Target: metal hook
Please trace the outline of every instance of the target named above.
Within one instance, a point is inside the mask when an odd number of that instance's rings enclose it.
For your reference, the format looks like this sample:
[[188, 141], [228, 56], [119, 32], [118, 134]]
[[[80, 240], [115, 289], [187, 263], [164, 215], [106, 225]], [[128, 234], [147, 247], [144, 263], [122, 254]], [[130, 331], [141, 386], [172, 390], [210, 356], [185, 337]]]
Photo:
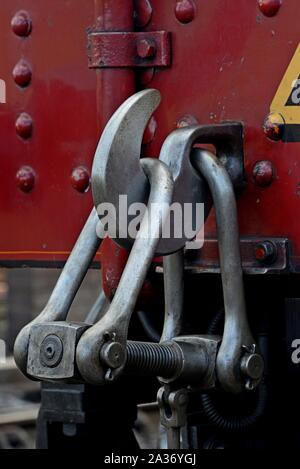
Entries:
[[[220, 261], [223, 289], [225, 314], [225, 323], [222, 341], [217, 358], [216, 369], [218, 379], [224, 389], [230, 392], [236, 393], [242, 391], [245, 387], [245, 379], [249, 370], [245, 370], [244, 378], [241, 367], [245, 348], [252, 347], [255, 343], [249, 325], [247, 317], [245, 299], [240, 249], [239, 229], [238, 225], [236, 201], [232, 182], [222, 162], [213, 154], [204, 150], [194, 149], [191, 156], [191, 162], [208, 183], [213, 198], [216, 216], [219, 245]], [[263, 364], [261, 356], [255, 353], [251, 354], [252, 365], [256, 368], [255, 376], [248, 376], [249, 379], [261, 378], [263, 371]]]

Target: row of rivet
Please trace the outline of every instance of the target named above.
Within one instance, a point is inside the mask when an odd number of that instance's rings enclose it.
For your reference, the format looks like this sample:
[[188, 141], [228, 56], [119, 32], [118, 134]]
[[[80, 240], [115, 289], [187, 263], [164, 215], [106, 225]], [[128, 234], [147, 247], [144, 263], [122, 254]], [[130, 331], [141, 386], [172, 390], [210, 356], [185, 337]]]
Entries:
[[[34, 188], [36, 184], [37, 176], [35, 170], [30, 166], [23, 166], [17, 171], [16, 178], [16, 183], [18, 187], [22, 192], [27, 193], [31, 192]], [[88, 170], [84, 166], [80, 166], [74, 169], [70, 177], [71, 186], [80, 193], [85, 193], [89, 190], [90, 184], [90, 175]]]
[[[14, 33], [18, 36], [24, 38], [30, 36], [32, 29], [32, 21], [28, 12], [22, 10], [16, 13], [13, 17], [11, 22], [11, 26]], [[12, 74], [15, 82], [18, 86], [22, 88], [26, 88], [31, 83], [32, 77], [32, 71], [30, 66], [26, 60], [22, 59], [15, 65]], [[18, 117], [16, 121], [15, 127], [18, 136], [25, 140], [29, 139], [32, 135], [33, 129], [33, 120], [29, 114], [22, 112]]]
[[[32, 29], [32, 22], [29, 14], [25, 11], [19, 11], [12, 17], [11, 25], [13, 32], [18, 36], [24, 38], [30, 36]], [[22, 58], [15, 66], [12, 73], [15, 83], [22, 88], [29, 86], [32, 78], [32, 70], [28, 63]], [[36, 175], [33, 169], [28, 166], [23, 166], [18, 171], [16, 175], [16, 182], [18, 187], [24, 192], [30, 192], [35, 186]], [[30, 115], [24, 112], [18, 116], [15, 124], [15, 128], [18, 136], [25, 140], [29, 139], [32, 135], [33, 127], [33, 121]]]
[[[196, 9], [195, 5], [194, 0], [177, 0], [175, 7], [175, 13], [176, 17], [180, 22], [185, 24], [191, 22], [194, 18], [196, 14]], [[267, 17], [271, 17], [275, 16], [278, 12], [282, 4], [282, 0], [257, 0], [260, 11]]]
[[[175, 6], [175, 15], [178, 21], [184, 24], [191, 22], [195, 17], [196, 13], [196, 9], [194, 0], [177, 0]], [[138, 28], [143, 28], [148, 25], [151, 19], [153, 13], [153, 9], [150, 0], [138, 0], [136, 3], [135, 21]], [[266, 16], [270, 17], [275, 16], [278, 12], [282, 4], [282, 0], [257, 0], [258, 6], [261, 12]], [[25, 25], [24, 28], [25, 31], [30, 28], [30, 25]]]
[[[12, 31], [18, 36], [23, 38], [31, 36], [32, 31], [32, 21], [28, 12], [22, 10], [15, 14], [11, 22]], [[29, 166], [22, 166], [18, 171], [16, 175], [16, 181], [17, 185], [22, 192], [29, 193], [34, 189], [37, 177], [33, 168]], [[16, 84], [22, 88], [26, 88], [30, 85], [32, 78], [32, 70], [29, 63], [22, 58], [16, 65], [13, 70], [13, 78]], [[87, 169], [83, 166], [79, 166], [73, 170], [70, 179], [71, 184], [74, 189], [81, 193], [84, 193], [88, 191], [90, 184], [90, 175]], [[20, 137], [24, 140], [26, 140], [32, 137], [33, 127], [33, 119], [28, 113], [24, 112], [17, 117], [15, 126], [17, 134]]]

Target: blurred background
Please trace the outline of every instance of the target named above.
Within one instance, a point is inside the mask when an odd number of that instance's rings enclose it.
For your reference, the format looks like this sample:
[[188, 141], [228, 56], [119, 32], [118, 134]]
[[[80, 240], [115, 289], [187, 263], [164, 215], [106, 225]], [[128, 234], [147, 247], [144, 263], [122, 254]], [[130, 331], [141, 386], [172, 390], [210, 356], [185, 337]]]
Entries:
[[[20, 329], [41, 312], [48, 300], [61, 271], [57, 269], [41, 269], [24, 268], [20, 269], [0, 269], [0, 338], [1, 344], [0, 351], [5, 346], [5, 355], [1, 352], [0, 361], [0, 449], [20, 448], [35, 448], [35, 431], [36, 421], [39, 409], [40, 397], [39, 383], [29, 381], [17, 370], [12, 356], [14, 340]], [[100, 270], [90, 270], [85, 279], [79, 294], [75, 300], [69, 315], [70, 320], [83, 320], [99, 295], [100, 287]]]

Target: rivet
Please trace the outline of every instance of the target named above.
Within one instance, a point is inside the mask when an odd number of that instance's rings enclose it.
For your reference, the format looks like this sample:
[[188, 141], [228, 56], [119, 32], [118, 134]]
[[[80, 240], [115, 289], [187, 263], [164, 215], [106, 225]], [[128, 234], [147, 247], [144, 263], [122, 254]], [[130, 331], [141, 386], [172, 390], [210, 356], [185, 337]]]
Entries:
[[157, 122], [155, 118], [153, 117], [152, 116], [148, 124], [144, 133], [143, 140], [142, 144], [146, 145], [150, 144], [154, 139], [157, 129]]
[[284, 119], [282, 115], [278, 113], [272, 113], [266, 118], [264, 122], [263, 127], [264, 132], [268, 138], [272, 140], [277, 141], [282, 139], [285, 123]]
[[81, 166], [75, 168], [72, 173], [71, 176], [71, 184], [74, 189], [81, 193], [85, 193], [89, 189], [90, 183], [90, 175], [88, 171], [85, 167]]
[[32, 73], [31, 69], [29, 65], [25, 60], [21, 59], [15, 67], [13, 71], [13, 77], [15, 81], [19, 86], [24, 87], [28, 86], [30, 84], [32, 77]]
[[29, 166], [24, 166], [19, 169], [19, 170], [16, 175], [16, 179], [17, 185], [21, 191], [25, 193], [29, 193], [34, 188], [35, 184], [35, 179], [36, 179], [34, 170]]
[[178, 0], [176, 3], [175, 9], [175, 13], [176, 17], [180, 22], [185, 24], [190, 22], [194, 19], [196, 10], [195, 7], [193, 0]]
[[258, 0], [258, 4], [261, 11], [264, 15], [268, 17], [272, 17], [276, 15], [278, 12], [282, 4], [282, 0]]
[[261, 187], [267, 187], [273, 182], [274, 176], [274, 169], [273, 164], [269, 161], [263, 160], [256, 163], [253, 169], [253, 177], [255, 184], [256, 184]]
[[21, 138], [26, 139], [30, 138], [32, 136], [33, 126], [33, 121], [30, 115], [26, 113], [22, 113], [17, 119], [15, 125], [17, 134], [21, 137]]
[[140, 40], [139, 40], [137, 44], [137, 53], [140, 58], [144, 59], [148, 58], [152, 58], [156, 55], [157, 49], [155, 41], [150, 39], [145, 38]]
[[270, 241], [264, 241], [260, 243], [258, 243], [255, 247], [255, 252], [254, 250], [255, 258], [256, 260], [264, 264], [270, 264], [274, 263], [277, 258], [277, 247]]
[[143, 28], [148, 25], [152, 17], [153, 9], [151, 4], [149, 0], [134, 0], [135, 8], [135, 23], [138, 28]]
[[198, 125], [199, 123], [196, 117], [195, 117], [191, 115], [185, 115], [177, 121], [176, 127], [179, 128], [189, 127], [191, 126]]
[[11, 24], [12, 29], [15, 34], [21, 37], [25, 37], [29, 36], [32, 30], [32, 22], [28, 12], [24, 11], [20, 11], [16, 13], [12, 19]]

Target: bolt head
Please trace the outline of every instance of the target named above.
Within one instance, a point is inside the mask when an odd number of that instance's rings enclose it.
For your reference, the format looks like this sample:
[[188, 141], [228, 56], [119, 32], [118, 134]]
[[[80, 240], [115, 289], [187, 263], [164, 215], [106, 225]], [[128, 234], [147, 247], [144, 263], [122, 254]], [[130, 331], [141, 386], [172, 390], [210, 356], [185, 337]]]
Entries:
[[157, 49], [155, 42], [156, 41], [149, 39], [146, 38], [139, 40], [137, 44], [137, 51], [138, 55], [141, 59], [152, 58], [156, 55]]
[[263, 129], [266, 136], [270, 139], [274, 141], [278, 141], [282, 139], [285, 125], [285, 123], [284, 119], [282, 115], [278, 113], [271, 113], [265, 120], [263, 125]]
[[265, 264], [270, 264], [274, 263], [277, 257], [277, 249], [275, 245], [270, 241], [267, 241], [260, 243], [255, 246], [255, 259], [259, 262]]
[[186, 24], [190, 22], [194, 19], [196, 11], [195, 6], [193, 0], [179, 0], [176, 2], [175, 11], [175, 15], [178, 20], [179, 21], [184, 24]]
[[33, 169], [29, 166], [24, 166], [19, 169], [19, 170], [16, 175], [16, 181], [17, 185], [22, 192], [27, 193], [31, 192], [33, 189], [35, 185], [35, 173]]
[[282, 5], [282, 0], [258, 0], [258, 4], [261, 11], [264, 15], [268, 17], [272, 17], [276, 15]]
[[256, 163], [253, 169], [253, 177], [255, 184], [261, 187], [267, 187], [272, 184], [274, 177], [274, 169], [273, 164], [269, 161], [264, 160]]
[[53, 368], [59, 365], [62, 359], [63, 353], [63, 344], [61, 340], [58, 336], [54, 335], [48, 335], [44, 340], [41, 345], [40, 352], [40, 360], [43, 365], [49, 368]]
[[16, 35], [21, 37], [25, 37], [29, 36], [32, 30], [32, 22], [28, 12], [24, 11], [20, 11], [15, 14], [13, 18], [12, 17], [11, 26], [13, 31]]

